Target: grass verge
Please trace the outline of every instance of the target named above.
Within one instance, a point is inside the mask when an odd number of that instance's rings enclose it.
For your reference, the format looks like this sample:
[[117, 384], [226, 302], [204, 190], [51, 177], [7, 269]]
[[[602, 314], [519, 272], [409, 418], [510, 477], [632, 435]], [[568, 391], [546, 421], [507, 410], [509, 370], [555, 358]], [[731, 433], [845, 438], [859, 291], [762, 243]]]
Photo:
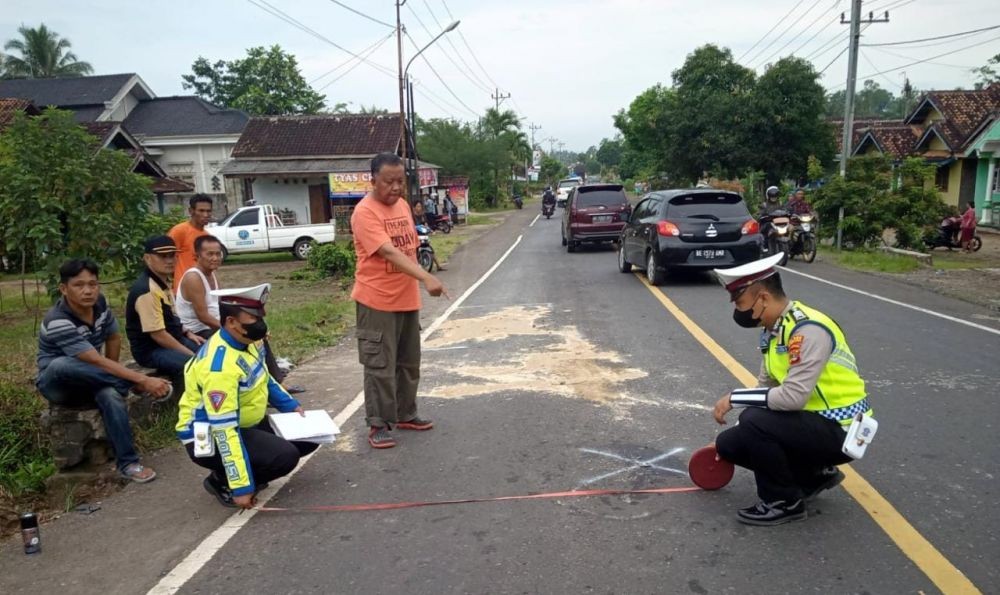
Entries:
[[871, 250], [854, 250], [850, 251], [844, 250], [838, 251], [828, 247], [821, 246], [820, 250], [840, 266], [855, 270], [872, 272], [893, 273], [906, 273], [919, 269], [921, 265], [915, 259]]

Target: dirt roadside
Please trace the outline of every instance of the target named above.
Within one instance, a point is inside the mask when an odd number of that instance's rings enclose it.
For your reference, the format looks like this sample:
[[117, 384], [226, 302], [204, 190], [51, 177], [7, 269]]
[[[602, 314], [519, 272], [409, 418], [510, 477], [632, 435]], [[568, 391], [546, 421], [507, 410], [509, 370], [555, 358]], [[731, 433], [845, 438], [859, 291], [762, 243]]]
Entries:
[[[895, 274], [877, 273], [914, 285], [925, 288], [940, 294], [990, 308], [992, 311], [1000, 312], [1000, 233], [980, 230], [983, 243], [981, 250], [970, 254], [964, 254], [959, 251], [949, 251], [937, 249], [931, 253], [934, 258], [935, 266], [923, 267], [909, 273]], [[950, 268], [955, 265], [967, 266], [970, 268]]]

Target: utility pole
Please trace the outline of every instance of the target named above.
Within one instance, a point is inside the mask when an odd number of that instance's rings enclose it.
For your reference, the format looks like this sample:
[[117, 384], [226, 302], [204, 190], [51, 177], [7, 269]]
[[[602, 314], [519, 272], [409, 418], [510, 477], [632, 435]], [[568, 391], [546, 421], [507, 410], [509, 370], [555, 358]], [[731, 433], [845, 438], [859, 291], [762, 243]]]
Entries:
[[[845, 110], [840, 167], [840, 174], [843, 178], [846, 174], [847, 163], [852, 151], [854, 107], [857, 73], [857, 66], [859, 50], [862, 0], [852, 0], [851, 18], [848, 22], [841, 13], [841, 24], [850, 24], [848, 72], [846, 94], [845, 101]], [[842, 248], [842, 231], [844, 215], [844, 210], [842, 205], [838, 212], [837, 241], [837, 250]], [[876, 19], [873, 12], [869, 12], [868, 18], [863, 22], [868, 25], [889, 22], [889, 14], [886, 10], [883, 17]]]
[[[405, 4], [406, 0], [396, 0], [396, 29], [399, 79], [398, 84], [399, 93], [400, 143], [402, 147], [402, 158], [405, 166], [408, 152], [406, 136], [406, 110], [404, 100], [404, 74], [402, 56], [402, 39], [401, 6]], [[407, 183], [404, 197], [409, 204], [409, 171], [405, 172]]]
[[551, 154], [554, 153], [554, 145], [558, 140], [558, 139], [554, 137], [550, 137], [546, 139], [545, 139], [549, 144], [550, 145], [550, 149], [549, 153]]
[[534, 149], [536, 145], [535, 140], [535, 132], [542, 129], [542, 126], [532, 123], [528, 126], [531, 133], [531, 141], [532, 149]]
[[496, 109], [499, 113], [499, 108], [501, 103], [506, 99], [510, 98], [512, 96], [509, 92], [506, 94], [502, 94], [498, 88], [495, 89], [495, 94], [491, 94], [491, 98], [495, 100]]

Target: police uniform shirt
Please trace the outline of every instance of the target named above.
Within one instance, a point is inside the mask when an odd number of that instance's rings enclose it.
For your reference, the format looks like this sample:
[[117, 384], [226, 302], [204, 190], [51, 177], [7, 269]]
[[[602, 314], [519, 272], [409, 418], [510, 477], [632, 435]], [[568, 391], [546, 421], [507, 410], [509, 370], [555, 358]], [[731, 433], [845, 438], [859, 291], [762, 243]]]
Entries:
[[[790, 336], [788, 351], [791, 363], [787, 377], [780, 384], [768, 373], [766, 353], [762, 361], [758, 378], [758, 387], [770, 387], [767, 396], [767, 408], [774, 410], [796, 411], [804, 409], [810, 395], [817, 385], [818, 380], [832, 353], [834, 345], [829, 333], [818, 325], [802, 325]], [[778, 320], [772, 328], [763, 331], [761, 342], [762, 351], [771, 340], [777, 340], [781, 335], [781, 328], [786, 316], [792, 309], [793, 303], [789, 302]]]

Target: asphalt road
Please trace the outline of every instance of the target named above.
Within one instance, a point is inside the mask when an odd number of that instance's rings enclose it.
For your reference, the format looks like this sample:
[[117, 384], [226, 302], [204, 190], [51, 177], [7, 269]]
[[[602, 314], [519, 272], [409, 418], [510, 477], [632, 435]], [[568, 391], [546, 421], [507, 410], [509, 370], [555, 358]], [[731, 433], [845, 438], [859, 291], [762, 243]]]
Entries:
[[[398, 432], [399, 447], [384, 452], [368, 449], [359, 412], [345, 426], [340, 449], [322, 448], [268, 504], [292, 509], [320, 505], [479, 498], [593, 488], [689, 487], [685, 471], [688, 454], [712, 440], [718, 430], [709, 413], [712, 403], [739, 382], [665, 308], [637, 277], [618, 273], [610, 247], [569, 254], [560, 246], [558, 220], [539, 220], [530, 228], [524, 212], [523, 238], [508, 258], [426, 341], [420, 412], [437, 423], [433, 432]], [[364, 512], [259, 512], [180, 589], [184, 593], [391, 593], [747, 593], [910, 593], [939, 591], [922, 566], [912, 561], [854, 498], [839, 487], [810, 504], [808, 521], [774, 528], [750, 528], [735, 522], [734, 510], [755, 500], [751, 474], [741, 470], [722, 491], [495, 502]], [[881, 424], [877, 441], [855, 469], [949, 562], [983, 592], [997, 591], [1000, 521], [996, 509], [1000, 454], [996, 397], [1000, 336], [788, 273], [784, 274], [787, 292], [838, 319], [859, 359]], [[757, 333], [734, 326], [726, 293], [705, 274], [673, 277], [661, 291], [725, 350], [753, 372], [758, 364]], [[839, 283], [969, 318], [995, 326], [986, 314], [963, 304], [869, 277], [794, 262], [790, 268], [837, 278]], [[499, 256], [511, 239], [494, 238], [489, 246]]]

